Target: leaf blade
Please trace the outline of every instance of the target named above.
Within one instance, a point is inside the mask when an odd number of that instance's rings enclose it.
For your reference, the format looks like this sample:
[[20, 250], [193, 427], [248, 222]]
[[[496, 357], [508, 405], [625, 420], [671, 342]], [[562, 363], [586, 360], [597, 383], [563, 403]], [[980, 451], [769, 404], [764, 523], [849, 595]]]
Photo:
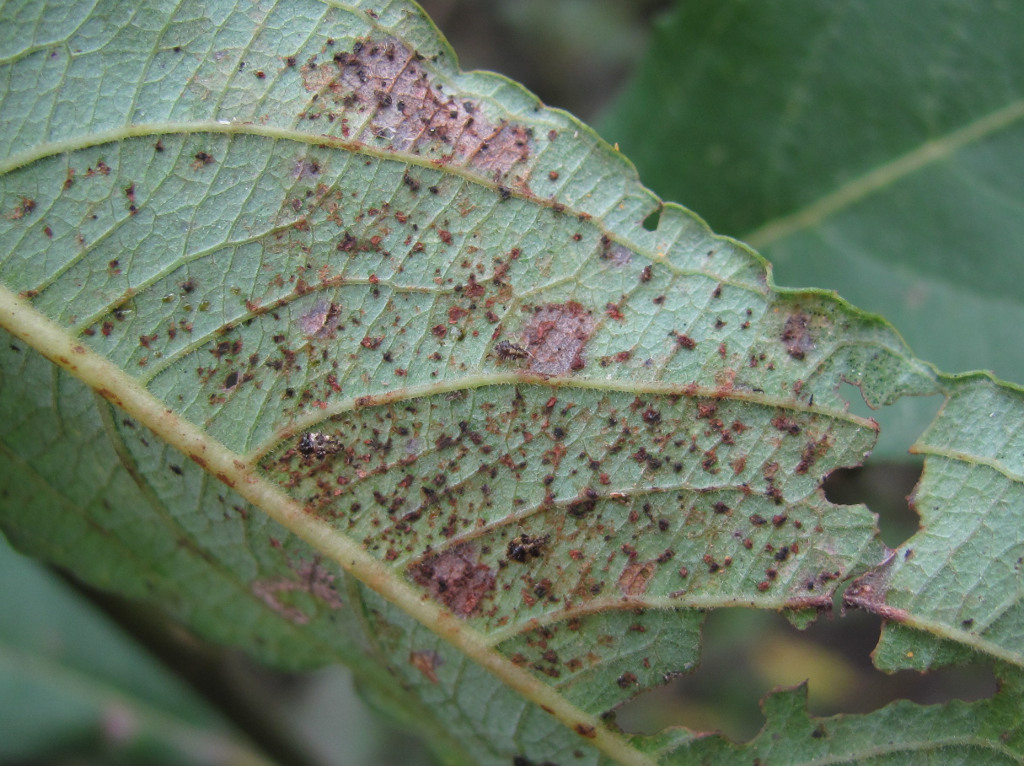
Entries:
[[[821, 293], [772, 291], [762, 260], [738, 244], [715, 237], [688, 212], [666, 205], [655, 233], [640, 225], [657, 203], [618, 154], [564, 114], [547, 111], [506, 81], [417, 60], [411, 40], [434, 35], [399, 4], [386, 6], [398, 26], [375, 20], [331, 44], [322, 29], [301, 65], [277, 61], [304, 111], [337, 109], [328, 135], [289, 127], [203, 121], [143, 124], [138, 135], [93, 133], [77, 147], [44, 146], [57, 159], [8, 166], [3, 191], [22, 215], [5, 219], [5, 277], [36, 309], [4, 293], [4, 322], [250, 502], [227, 524], [207, 487], [204, 506], [186, 498], [167, 528], [199, 540], [194, 559], [227, 557], [243, 622], [258, 613], [281, 645], [261, 650], [281, 662], [300, 662], [333, 627], [346, 645], [319, 644], [359, 666], [369, 632], [386, 635], [394, 672], [446, 706], [481, 759], [546, 756], [530, 732], [547, 746], [644, 761], [645, 757], [597, 718], [677, 667], [644, 667], [640, 645], [607, 653], [588, 666], [571, 652], [571, 620], [588, 618], [584, 638], [613, 636], [632, 609], [648, 609], [652, 634], [667, 635], [677, 608], [689, 639], [670, 660], [685, 667], [696, 656], [694, 608], [740, 603], [768, 608], [825, 606], [838, 579], [876, 563], [882, 554], [866, 509], [834, 511], [818, 495], [819, 478], [837, 465], [855, 464], [874, 441], [873, 425], [846, 413], [838, 384], [853, 381], [872, 404], [939, 390], [932, 370], [912, 357], [889, 326]], [[147, 459], [145, 438], [109, 417], [106, 432], [135, 485], [200, 475], [169, 452]], [[436, 106], [458, 91], [438, 128], [486, 126], [493, 139], [413, 132], [393, 93], [408, 70], [423, 84], [418, 103]], [[502, 740], [483, 746], [471, 701], [492, 690], [520, 712]], [[443, 645], [369, 594], [353, 599], [350, 580], [316, 557], [328, 557], [450, 642]], [[67, 223], [55, 262], [22, 257], [23, 243], [46, 238], [50, 218]], [[203, 611], [199, 624], [224, 640], [258, 644], [243, 628], [233, 633]], [[666, 530], [643, 506], [648, 495], [679, 505]], [[131, 255], [153, 225], [166, 235], [169, 251]], [[490, 510], [484, 488], [489, 470], [502, 471], [500, 504]], [[210, 77], [228, 94], [235, 74], [213, 60]], [[308, 548], [256, 515], [257, 507], [308, 542]], [[8, 514], [4, 523], [28, 538], [34, 522]], [[383, 669], [368, 680], [393, 692], [402, 687]], [[252, 562], [232, 559], [238, 541], [253, 547]], [[474, 680], [464, 685], [445, 674], [466, 665]], [[402, 497], [408, 465], [417, 499]], [[172, 574], [167, 592], [191, 604]], [[588, 567], [608, 596], [588, 591]], [[596, 470], [574, 450], [593, 450]], [[39, 538], [30, 546], [55, 556]], [[564, 730], [541, 711], [553, 709]]]

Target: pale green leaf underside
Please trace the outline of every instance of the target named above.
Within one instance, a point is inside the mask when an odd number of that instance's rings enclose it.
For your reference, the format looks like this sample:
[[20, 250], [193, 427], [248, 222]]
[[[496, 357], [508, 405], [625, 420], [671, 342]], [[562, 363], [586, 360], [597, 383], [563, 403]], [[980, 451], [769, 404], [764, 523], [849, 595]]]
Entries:
[[[451, 53], [413, 7], [398, 3], [353, 7], [306, 3], [215, 8], [186, 5], [145, 11], [114, 4], [81, 12], [23, 13], [4, 29], [6, 127], [0, 187], [0, 277], [32, 306], [3, 293], [3, 324], [19, 338], [2, 350], [3, 529], [20, 547], [71, 567], [93, 583], [157, 601], [207, 636], [247, 646], [277, 664], [296, 667], [336, 660], [351, 665], [382, 706], [417, 722], [452, 763], [508, 763], [512, 757], [591, 764], [607, 757], [644, 764], [657, 741], [633, 743], [596, 723], [600, 714], [698, 660], [700, 609], [731, 605], [795, 609], [828, 608], [837, 584], [886, 560], [870, 512], [827, 504], [818, 486], [830, 469], [859, 463], [875, 441], [874, 425], [847, 413], [839, 384], [855, 383], [872, 405], [950, 387], [910, 354], [890, 327], [822, 294], [773, 292], [759, 258], [670, 205], [653, 233], [639, 224], [658, 205], [623, 159], [583, 126], [494, 75], [458, 74]], [[908, 622], [1019, 665], [1019, 640], [1007, 624], [984, 625], [984, 644], [934, 626], [952, 620], [933, 602], [895, 603]], [[124, 409], [123, 413], [29, 350], [32, 345]], [[984, 583], [942, 585], [944, 599], [966, 602]], [[985, 595], [1017, 607], [1016, 591], [999, 581]], [[978, 477], [978, 452], [952, 455], [953, 464]], [[921, 545], [912, 560], [923, 567], [946, 556]], [[1019, 488], [1020, 471], [999, 474], [1006, 494]], [[969, 550], [990, 556], [997, 539], [989, 535]], [[1000, 392], [1009, 409], [1021, 409], [1015, 392]]]

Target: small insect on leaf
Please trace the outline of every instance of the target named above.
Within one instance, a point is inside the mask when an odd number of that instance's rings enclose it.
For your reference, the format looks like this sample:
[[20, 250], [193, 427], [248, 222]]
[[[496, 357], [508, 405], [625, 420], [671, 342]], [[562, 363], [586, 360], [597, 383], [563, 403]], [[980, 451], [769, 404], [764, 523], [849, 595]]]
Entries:
[[309, 432], [302, 435], [297, 446], [300, 453], [306, 456], [315, 456], [319, 458], [324, 458], [328, 453], [332, 454], [340, 451], [340, 445], [338, 441], [335, 437], [319, 432]]
[[494, 348], [495, 353], [499, 359], [504, 361], [513, 360], [520, 360], [528, 358], [531, 354], [526, 349], [510, 342], [506, 340], [502, 340], [497, 343]]
[[543, 548], [549, 540], [549, 536], [536, 537], [525, 534], [521, 534], [511, 540], [508, 545], [506, 553], [509, 558], [520, 563], [525, 563], [528, 557], [536, 558], [540, 556]]

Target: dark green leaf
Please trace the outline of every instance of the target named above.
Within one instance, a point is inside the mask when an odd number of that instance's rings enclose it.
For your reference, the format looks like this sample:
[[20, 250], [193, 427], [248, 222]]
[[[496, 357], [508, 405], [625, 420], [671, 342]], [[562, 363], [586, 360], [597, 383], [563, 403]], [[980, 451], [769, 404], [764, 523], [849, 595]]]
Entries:
[[241, 744], [219, 718], [135, 644], [39, 565], [17, 554], [0, 537], [0, 614], [0, 716], [5, 734], [0, 739], [0, 757], [6, 762], [43, 762], [69, 752], [104, 762], [151, 764], [266, 764], [265, 760]]
[[[636, 79], [603, 121], [600, 131], [635, 161], [645, 182], [665, 198], [678, 200], [698, 211], [716, 230], [744, 239], [772, 261], [779, 284], [833, 288], [857, 305], [890, 318], [918, 355], [948, 370], [987, 368], [1010, 380], [1024, 381], [1024, 355], [1016, 334], [1023, 321], [1020, 208], [1024, 195], [1021, 145], [1024, 17], [1015, 5], [998, 2], [867, 2], [857, 3], [700, 1], [682, 3], [656, 26], [654, 39]], [[933, 409], [919, 407], [881, 416], [884, 454], [899, 457], [932, 416]]]

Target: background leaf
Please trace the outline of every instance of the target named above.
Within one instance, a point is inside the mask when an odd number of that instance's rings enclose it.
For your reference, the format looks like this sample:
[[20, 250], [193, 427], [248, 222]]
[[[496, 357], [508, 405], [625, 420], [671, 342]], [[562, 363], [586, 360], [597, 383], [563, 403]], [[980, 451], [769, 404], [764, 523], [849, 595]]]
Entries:
[[[696, 209], [716, 230], [745, 240], [771, 260], [779, 284], [830, 287], [857, 305], [890, 318], [917, 354], [948, 370], [987, 368], [1010, 380], [1024, 381], [1024, 360], [1015, 334], [1023, 319], [1020, 283], [1021, 125], [1021, 16], [1015, 6], [994, 2], [820, 4], [812, 2], [686, 2], [661, 19], [636, 78], [599, 125], [603, 136], [620, 144], [653, 190]], [[878, 449], [887, 456], [901, 456], [935, 413], [931, 402], [920, 402], [878, 415], [885, 435]]]
[[0, 707], [5, 733], [0, 742], [0, 757], [6, 762], [53, 762], [70, 754], [98, 763], [219, 764], [262, 764], [267, 762], [241, 742], [219, 717], [123, 635], [38, 564], [15, 553], [0, 538], [0, 606], [5, 618], [0, 624]]
[[[909, 757], [921, 757], [949, 763], [975, 763], [998, 764], [1019, 762], [1021, 732], [1015, 707], [1021, 690], [1012, 687], [1020, 681], [1016, 668], [1003, 678], [1004, 692], [994, 699], [971, 703], [955, 701], [946, 705], [919, 706], [901, 700], [868, 716], [841, 716], [814, 719], [805, 714], [803, 689], [768, 696], [763, 705], [768, 724], [750, 744], [736, 745], [719, 738], [702, 738], [686, 751], [686, 757], [713, 763], [731, 763], [770, 758], [783, 751], [788, 762], [805, 763], [844, 758], [852, 761], [885, 764], [905, 763]], [[672, 763], [693, 762], [677, 757]]]

